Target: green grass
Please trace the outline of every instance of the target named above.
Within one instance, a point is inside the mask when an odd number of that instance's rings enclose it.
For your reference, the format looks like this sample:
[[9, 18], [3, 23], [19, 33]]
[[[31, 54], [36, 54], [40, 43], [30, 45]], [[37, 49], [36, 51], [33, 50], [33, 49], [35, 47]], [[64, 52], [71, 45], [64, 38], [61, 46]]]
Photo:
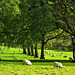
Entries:
[[[28, 56], [26, 53], [26, 55], [21, 53], [23, 52], [21, 48], [21, 52], [19, 52], [18, 48], [12, 48], [8, 49], [7, 46], [3, 52], [0, 50], [0, 58], [3, 60], [10, 60], [8, 61], [1, 61], [0, 64], [0, 75], [75, 75], [75, 63], [69, 61], [69, 55], [70, 56], [72, 57], [73, 55], [73, 53], [71, 52], [60, 51], [57, 55], [56, 53], [56, 57], [52, 57], [52, 53], [53, 54], [54, 54], [58, 51], [53, 50], [46, 50], [49, 52], [50, 51], [51, 53], [51, 55], [50, 55], [46, 53], [44, 54], [46, 54], [45, 59], [41, 59], [40, 61], [40, 55], [39, 53], [39, 58], [35, 58], [32, 56]], [[55, 68], [54, 70], [53, 63], [55, 61], [59, 61], [63, 64], [64, 68], [63, 69], [59, 68]], [[24, 65], [22, 65], [22, 61], [23, 59], [27, 59], [32, 61], [32, 66]], [[14, 52], [15, 50], [15, 54], [13, 56], [17, 59], [16, 61], [13, 57], [12, 59], [12, 55]], [[60, 56], [60, 53], [63, 52], [64, 53], [63, 56]], [[68, 58], [63, 58], [64, 55], [67, 55], [68, 57]], [[40, 50], [38, 50], [39, 52], [40, 54]]]

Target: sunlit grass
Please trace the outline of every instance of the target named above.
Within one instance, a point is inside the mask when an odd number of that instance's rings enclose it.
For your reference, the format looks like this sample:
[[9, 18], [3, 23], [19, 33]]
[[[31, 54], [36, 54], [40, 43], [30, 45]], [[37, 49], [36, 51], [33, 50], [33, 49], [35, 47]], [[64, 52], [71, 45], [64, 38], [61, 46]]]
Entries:
[[[69, 59], [70, 56], [73, 57], [73, 53], [71, 52], [67, 52], [63, 51], [63, 54], [64, 52], [63, 56], [59, 56], [61, 55], [60, 54], [62, 51], [61, 51], [57, 54], [56, 53], [59, 51], [51, 50], [46, 50], [51, 53], [51, 55], [50, 55], [46, 53], [44, 54], [46, 54], [45, 59], [41, 60], [43, 59], [40, 59], [40, 50], [38, 50], [39, 54], [39, 58], [34, 58], [34, 56], [29, 56], [26, 54], [22, 54], [23, 50], [22, 52], [22, 48], [20, 53], [18, 49], [19, 48], [9, 48], [11, 49], [5, 48], [6, 49], [2, 52], [1, 50], [0, 53], [0, 58], [3, 60], [11, 60], [9, 61], [1, 61], [0, 64], [0, 75], [75, 75], [75, 63], [73, 62], [69, 62]], [[63, 64], [64, 68], [63, 69], [59, 68], [55, 68], [54, 70], [53, 63], [55, 61], [59, 61]], [[32, 66], [24, 65], [22, 65], [22, 61], [19, 60], [24, 60], [22, 59], [27, 59], [32, 61]], [[12, 59], [12, 54], [14, 53], [14, 55], [13, 56], [17, 59], [16, 61], [13, 57]], [[57, 57], [52, 57], [52, 53], [53, 54], [56, 54], [56, 56]], [[63, 57], [65, 55], [69, 56], [67, 58], [63, 58]], [[68, 60], [68, 61], [64, 61], [67, 60]], [[15, 51], [15, 53], [13, 52]]]

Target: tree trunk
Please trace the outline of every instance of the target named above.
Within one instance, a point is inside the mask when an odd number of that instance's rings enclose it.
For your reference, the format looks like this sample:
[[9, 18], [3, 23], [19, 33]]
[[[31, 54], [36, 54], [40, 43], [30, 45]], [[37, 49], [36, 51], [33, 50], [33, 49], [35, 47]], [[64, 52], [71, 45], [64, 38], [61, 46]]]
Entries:
[[75, 61], [75, 38], [72, 38], [71, 36], [73, 48], [73, 53], [74, 63]]
[[33, 44], [31, 47], [31, 56], [35, 56], [34, 55]]
[[27, 54], [26, 50], [27, 49], [23, 48], [23, 54]]
[[41, 51], [41, 55], [40, 59], [45, 59], [44, 54], [44, 35], [42, 35], [42, 42]]
[[1, 57], [0, 60], [1, 62]]
[[28, 46], [28, 55], [30, 55], [30, 48]]
[[38, 52], [37, 48], [37, 44], [36, 42], [35, 49], [35, 57], [38, 57]]

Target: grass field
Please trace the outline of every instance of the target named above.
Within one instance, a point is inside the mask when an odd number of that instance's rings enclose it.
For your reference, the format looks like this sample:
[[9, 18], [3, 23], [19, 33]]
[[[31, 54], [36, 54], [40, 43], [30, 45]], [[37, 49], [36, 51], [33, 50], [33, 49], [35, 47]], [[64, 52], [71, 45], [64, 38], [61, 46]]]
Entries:
[[[75, 63], [70, 61], [69, 62], [69, 57], [70, 55], [72, 58], [73, 54], [74, 53], [70, 52], [60, 51], [58, 54], [55, 53], [59, 52], [58, 51], [52, 50], [45, 50], [51, 53], [51, 55], [50, 55], [46, 53], [45, 54], [45, 59], [40, 59], [40, 50], [38, 50], [39, 52], [39, 58], [35, 58], [32, 56], [28, 56], [26, 53], [26, 55], [21, 53], [23, 52], [21, 48], [21, 52], [20, 53], [18, 48], [10, 48], [10, 49], [7, 47], [6, 46], [4, 51], [0, 50], [0, 57], [2, 60], [6, 60], [4, 61], [0, 61], [0, 75], [75, 75]], [[55, 61], [59, 61], [63, 64], [64, 68], [63, 69], [59, 68], [55, 68], [54, 70], [53, 63]], [[23, 59], [27, 59], [32, 61], [32, 66], [24, 65], [22, 65], [22, 61]], [[52, 54], [55, 54], [57, 55], [56, 56], [57, 57], [52, 57]], [[63, 52], [64, 53], [63, 56], [60, 56], [60, 53]], [[63, 58], [64, 54], [65, 55], [69, 56], [66, 58]], [[12, 56], [13, 54], [14, 58]], [[15, 54], [14, 52], [15, 50]], [[3, 50], [3, 47], [2, 48]]]

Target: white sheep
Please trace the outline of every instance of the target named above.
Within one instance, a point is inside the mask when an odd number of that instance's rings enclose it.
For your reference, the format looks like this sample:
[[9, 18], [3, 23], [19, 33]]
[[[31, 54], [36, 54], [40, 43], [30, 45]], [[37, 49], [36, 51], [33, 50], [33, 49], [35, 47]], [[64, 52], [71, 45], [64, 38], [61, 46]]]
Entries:
[[60, 54], [61, 57], [63, 54]]
[[49, 52], [46, 53], [49, 54]]
[[63, 53], [64, 52], [60, 53], [63, 54]]
[[57, 55], [53, 54], [52, 57], [55, 57]]
[[54, 62], [54, 65], [53, 63], [54, 69], [56, 67], [63, 68], [63, 65], [59, 62]]
[[25, 59], [22, 61], [22, 65], [28, 65], [32, 66], [32, 65], [31, 61]]
[[51, 53], [48, 54], [51, 55]]

